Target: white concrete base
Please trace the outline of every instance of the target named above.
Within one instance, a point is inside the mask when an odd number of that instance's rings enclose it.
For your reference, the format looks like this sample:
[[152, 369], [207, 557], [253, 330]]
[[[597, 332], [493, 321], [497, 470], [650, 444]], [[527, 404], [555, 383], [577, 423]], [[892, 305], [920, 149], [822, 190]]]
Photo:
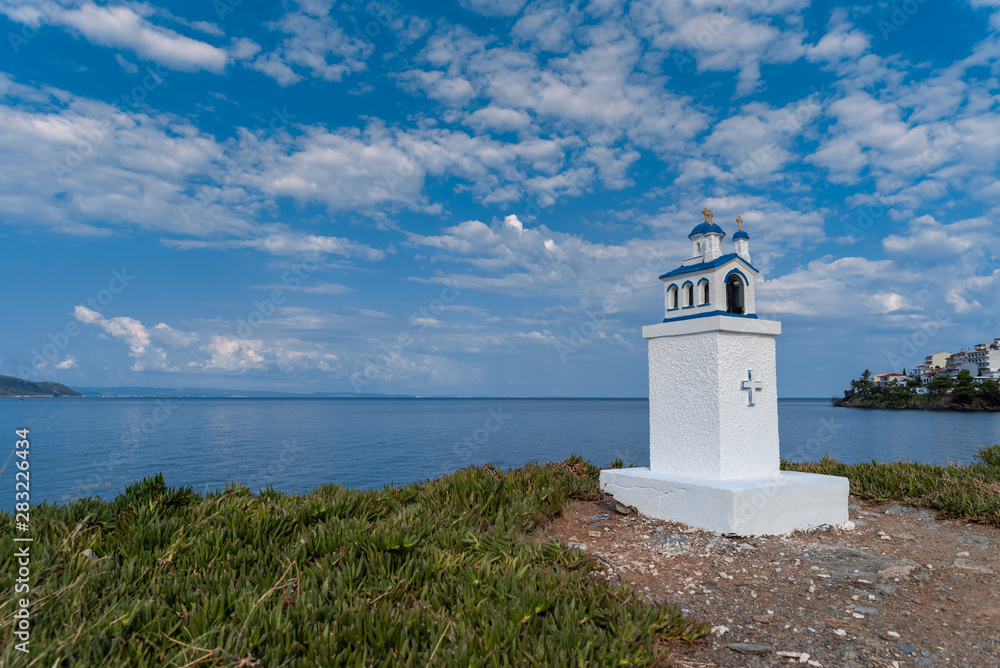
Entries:
[[782, 472], [774, 477], [731, 479], [714, 479], [681, 477], [643, 468], [607, 469], [600, 472], [600, 487], [623, 504], [634, 507], [642, 514], [652, 518], [680, 522], [695, 527], [720, 533], [744, 536], [775, 535], [827, 525], [838, 525], [848, 521], [849, 482], [847, 478], [798, 472]]

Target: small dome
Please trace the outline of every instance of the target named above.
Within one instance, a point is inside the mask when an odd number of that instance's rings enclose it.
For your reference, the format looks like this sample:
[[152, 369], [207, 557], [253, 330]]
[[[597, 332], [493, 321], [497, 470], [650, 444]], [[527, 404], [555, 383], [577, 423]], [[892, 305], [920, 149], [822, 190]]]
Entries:
[[704, 222], [695, 227], [689, 235], [689, 239], [697, 235], [710, 234], [720, 234], [723, 238], [726, 234], [722, 228], [716, 224]]
[[746, 231], [741, 230], [736, 232], [733, 236], [733, 240], [740, 239], [745, 239], [749, 240], [749, 236]]

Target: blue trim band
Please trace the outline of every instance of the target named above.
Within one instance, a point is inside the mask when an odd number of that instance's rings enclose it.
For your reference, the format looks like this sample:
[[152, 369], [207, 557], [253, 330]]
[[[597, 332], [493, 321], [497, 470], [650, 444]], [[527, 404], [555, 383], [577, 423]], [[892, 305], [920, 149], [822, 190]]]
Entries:
[[724, 281], [728, 282], [728, 278], [732, 275], [735, 274], [739, 275], [742, 279], [745, 286], [749, 286], [749, 282], [746, 276], [737, 268], [734, 268], [728, 272], [725, 277]]
[[696, 305], [700, 308], [701, 307], [709, 306], [712, 304], [710, 303], [702, 303], [704, 304], [700, 304]]
[[732, 314], [724, 311], [715, 310], [717, 311], [700, 313], [672, 318], [665, 318], [662, 322], [671, 322], [719, 315], [738, 318], [758, 319], [757, 314], [743, 315]]
[[685, 309], [695, 308], [695, 305], [690, 305], [682, 307], [681, 308], [682, 310]]
[[700, 287], [701, 284], [704, 283], [709, 283], [709, 279], [703, 277], [698, 281], [697, 285]]
[[666, 273], [658, 277], [662, 280], [675, 276], [679, 276], [691, 273], [695, 273], [713, 269], [726, 263], [732, 260], [737, 260], [758, 275], [760, 272], [744, 259], [736, 253], [729, 253], [709, 262], [704, 262], [692, 265], [682, 266]]

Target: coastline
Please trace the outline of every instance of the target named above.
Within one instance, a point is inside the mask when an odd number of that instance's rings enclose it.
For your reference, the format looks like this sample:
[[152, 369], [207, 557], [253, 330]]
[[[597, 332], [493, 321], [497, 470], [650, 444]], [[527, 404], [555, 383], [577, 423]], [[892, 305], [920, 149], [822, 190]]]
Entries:
[[919, 402], [921, 403], [911, 402], [899, 405], [893, 405], [888, 402], [855, 397], [850, 399], [831, 399], [831, 405], [835, 407], [856, 408], [876, 410], [915, 410], [945, 412], [955, 412], [1000, 413], [1000, 406], [976, 406], [941, 400], [938, 404]]

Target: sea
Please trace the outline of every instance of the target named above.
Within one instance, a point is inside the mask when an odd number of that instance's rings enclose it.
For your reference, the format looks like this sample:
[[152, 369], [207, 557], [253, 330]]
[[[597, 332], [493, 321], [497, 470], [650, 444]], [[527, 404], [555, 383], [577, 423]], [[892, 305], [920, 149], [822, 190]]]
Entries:
[[[576, 452], [600, 467], [620, 458], [624, 464], [649, 465], [648, 402], [644, 399], [379, 398], [291, 399], [174, 398], [166, 399], [108, 398], [0, 398], [0, 454], [0, 508], [11, 513], [15, 504], [18, 430], [28, 428], [28, 467], [31, 503], [63, 503], [85, 496], [113, 497], [135, 480], [162, 472], [168, 486], [189, 486], [204, 494], [238, 481], [256, 491], [270, 486], [279, 491], [305, 493], [324, 482], [365, 489], [399, 485], [442, 476], [471, 465], [493, 464], [503, 468], [563, 459]], [[1000, 413], [970, 413], [870, 410], [832, 407], [828, 399], [779, 399], [779, 427], [782, 458], [798, 461], [818, 461], [825, 455], [849, 463], [874, 460], [934, 463], [969, 463], [979, 447], [1000, 443]]]

